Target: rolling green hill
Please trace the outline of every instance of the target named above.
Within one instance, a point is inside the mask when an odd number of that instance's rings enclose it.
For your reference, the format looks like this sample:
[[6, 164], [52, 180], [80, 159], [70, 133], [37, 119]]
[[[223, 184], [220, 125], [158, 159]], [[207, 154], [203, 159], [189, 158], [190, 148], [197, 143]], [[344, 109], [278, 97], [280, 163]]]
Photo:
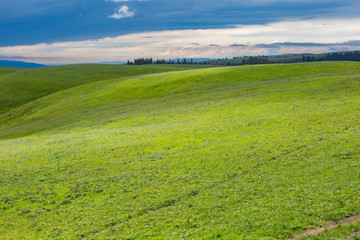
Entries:
[[[200, 69], [111, 79], [87, 84], [59, 91], [11, 110], [0, 116], [0, 239], [216, 239], [286, 239], [328, 222], [360, 214], [360, 142], [360, 63], [340, 62], [265, 65]], [[345, 230], [342, 236], [350, 236]]]
[[21, 71], [17, 71], [10, 74], [2, 74], [2, 71], [0, 67], [0, 114], [9, 110], [9, 109], [17, 107], [34, 100], [52, 93], [69, 88], [98, 81], [114, 78], [146, 74], [153, 73], [157, 73], [205, 67], [200, 65], [176, 65], [172, 66], [158, 65], [150, 65], [138, 67], [134, 66], [99, 64], [86, 64], [82, 65], [71, 65], [50, 67], [35, 69], [28, 69]]

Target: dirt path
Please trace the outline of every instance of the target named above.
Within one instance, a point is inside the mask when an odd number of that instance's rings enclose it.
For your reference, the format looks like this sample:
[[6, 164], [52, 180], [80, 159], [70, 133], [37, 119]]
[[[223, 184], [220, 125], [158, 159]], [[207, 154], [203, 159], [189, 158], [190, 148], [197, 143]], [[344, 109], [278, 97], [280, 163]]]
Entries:
[[297, 240], [304, 237], [313, 236], [317, 235], [327, 230], [333, 229], [337, 227], [345, 224], [354, 222], [358, 220], [360, 220], [360, 215], [358, 215], [356, 216], [350, 217], [339, 221], [337, 222], [332, 222], [330, 221], [327, 225], [323, 227], [319, 227], [314, 229], [309, 230], [301, 234], [295, 235], [294, 238], [288, 240]]
[[356, 235], [360, 235], [360, 231], [356, 231], [358, 232], [353, 232], [349, 235], [351, 236]]

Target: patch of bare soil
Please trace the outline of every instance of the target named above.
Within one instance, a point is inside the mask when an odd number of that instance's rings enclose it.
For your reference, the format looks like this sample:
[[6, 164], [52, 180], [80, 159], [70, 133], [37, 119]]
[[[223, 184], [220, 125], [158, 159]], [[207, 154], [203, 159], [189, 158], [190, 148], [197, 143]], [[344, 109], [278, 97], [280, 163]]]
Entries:
[[358, 238], [356, 237], [360, 237], [360, 231], [355, 231], [357, 232], [352, 232], [349, 237], [350, 238], [354, 237], [355, 235], [357, 240]]
[[354, 221], [360, 220], [360, 215], [358, 215], [356, 216], [350, 217], [339, 221], [337, 222], [332, 222], [330, 221], [326, 226], [320, 227], [313, 229], [311, 229], [301, 234], [296, 235], [291, 239], [288, 240], [297, 240], [304, 237], [313, 236], [317, 235], [327, 230], [330, 230], [342, 225], [349, 223], [356, 222]]

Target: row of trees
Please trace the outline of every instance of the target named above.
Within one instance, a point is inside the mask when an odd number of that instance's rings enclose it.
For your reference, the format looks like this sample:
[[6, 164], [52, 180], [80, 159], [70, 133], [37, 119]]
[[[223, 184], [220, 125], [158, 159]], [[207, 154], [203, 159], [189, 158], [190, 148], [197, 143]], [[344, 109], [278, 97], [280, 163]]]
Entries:
[[262, 58], [268, 58], [268, 56], [263, 55], [251, 56], [247, 56], [243, 55], [245, 56], [236, 56], [231, 59], [245, 59], [253, 57]]
[[316, 54], [308, 55], [294, 54], [294, 56], [287, 57], [282, 57], [282, 55], [276, 56], [249, 56], [235, 57], [231, 59], [222, 59], [200, 62], [194, 62], [193, 59], [172, 59], [168, 60], [162, 59], [158, 60], [154, 60], [151, 58], [138, 58], [131, 61], [127, 61], [127, 65], [133, 65], [156, 64], [199, 64], [222, 65], [232, 66], [241, 65], [268, 64], [273, 63], [282, 63], [303, 62], [326, 61], [360, 61], [360, 51], [350, 51], [348, 52], [338, 52], [323, 54]]
[[228, 58], [210, 61], [206, 61], [201, 63], [201, 64], [218, 65], [230, 66], [249, 65], [264, 64], [268, 64], [275, 63], [267, 58], [269, 57], [263, 56], [244, 56], [242, 57], [235, 57], [231, 59], [226, 59]]
[[275, 63], [265, 58], [261, 57], [250, 57], [248, 58], [242, 59], [242, 65], [249, 65], [264, 64], [268, 64]]
[[360, 61], [360, 51], [354, 51], [352, 52], [340, 52], [330, 53], [324, 54], [319, 57], [309, 56], [303, 56], [303, 62], [322, 61]]
[[136, 65], [155, 64], [197, 64], [192, 60], [194, 59], [179, 59], [171, 60], [173, 59], [168, 60], [162, 59], [158, 60], [154, 60], [151, 58], [137, 58], [139, 59], [135, 59], [132, 61], [127, 60], [127, 65]]

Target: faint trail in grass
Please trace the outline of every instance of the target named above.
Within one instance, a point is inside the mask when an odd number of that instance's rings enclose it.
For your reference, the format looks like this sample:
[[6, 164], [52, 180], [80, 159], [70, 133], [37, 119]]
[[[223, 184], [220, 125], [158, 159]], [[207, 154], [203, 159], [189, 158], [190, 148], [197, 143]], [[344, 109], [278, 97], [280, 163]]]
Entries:
[[[139, 217], [148, 215], [149, 213], [158, 211], [172, 206], [180, 202], [193, 197], [199, 195], [200, 191], [195, 191], [197, 192], [192, 192], [185, 196], [177, 198], [176, 200], [167, 200], [160, 204], [158, 208], [152, 209], [146, 209], [140, 213], [127, 219], [123, 221], [112, 224], [102, 230], [90, 233], [90, 237], [94, 237], [100, 234], [108, 231], [116, 227], [126, 223], [134, 219]], [[294, 152], [299, 151], [307, 147], [307, 145], [302, 145], [294, 150], [274, 156], [266, 161], [262, 162], [262, 163], [255, 166], [251, 169], [243, 170], [242, 174], [237, 174], [237, 175], [214, 184], [207, 188], [200, 190], [202, 191], [206, 191], [222, 185], [234, 180], [234, 179], [238, 178], [244, 174], [257, 171], [262, 168], [270, 164], [277, 159], [284, 157]], [[324, 141], [322, 139], [314, 141], [317, 142]], [[79, 238], [84, 240], [85, 237]], [[358, 217], [360, 218], [360, 214]]]
[[[201, 192], [199, 191], [192, 191], [187, 195], [183, 197], [181, 197], [177, 199], [164, 201], [162, 204], [159, 204], [159, 207], [154, 209], [147, 209], [136, 215], [128, 218], [129, 219], [119, 222], [115, 223], [102, 230], [94, 232], [93, 232], [89, 235], [93, 237], [108, 231], [116, 227], [126, 223], [136, 218], [148, 215], [148, 214], [173, 206], [178, 203], [196, 196]], [[230, 178], [232, 179], [227, 179], [214, 184], [210, 187], [201, 190], [204, 191], [217, 187], [230, 181], [234, 180], [234, 177]], [[263, 163], [263, 164], [256, 167], [252, 170], [254, 171], [261, 167], [262, 166], [267, 164], [268, 163]], [[81, 238], [79, 239], [84, 239], [85, 237], [85, 236]], [[244, 171], [247, 172], [249, 171]], [[236, 178], [239, 176], [235, 177]]]
[[[116, 227], [124, 224], [136, 218], [148, 215], [148, 214], [173, 206], [178, 203], [196, 196], [199, 195], [200, 191], [193, 191], [185, 196], [177, 198], [178, 199], [168, 200], [164, 201], [163, 203], [158, 205], [160, 207], [153, 209], [145, 209], [140, 213], [134, 216], [132, 216], [127, 219], [120, 222], [114, 223], [107, 227], [102, 230], [90, 233], [90, 237], [94, 237], [98, 235], [108, 231]], [[251, 169], [244, 170], [242, 173], [227, 179], [225, 179], [217, 183], [215, 183], [211, 186], [207, 188], [201, 189], [201, 191], [206, 191], [222, 185], [234, 180], [234, 179], [238, 178], [244, 174], [257, 171], [262, 168], [270, 164], [277, 159], [285, 156], [290, 154], [291, 152], [287, 152], [271, 158], [255, 166]], [[306, 145], [303, 145], [293, 151], [292, 152], [300, 150], [307, 147]], [[87, 238], [85, 236], [79, 239]], [[317, 142], [322, 140], [318, 140]]]
[[[123, 221], [115, 223], [109, 226], [102, 230], [90, 233], [90, 237], [94, 237], [100, 234], [108, 231], [116, 227], [126, 223], [136, 218], [148, 215], [150, 213], [158, 211], [175, 205], [180, 202], [197, 196], [201, 192], [196, 190], [197, 191], [193, 191], [186, 195], [172, 200], [167, 200], [158, 205], [160, 207], [149, 209], [144, 209], [142, 212]], [[276, 156], [274, 156], [267, 160], [255, 166], [251, 169], [244, 169], [241, 173], [213, 184], [207, 188], [201, 189], [201, 191], [206, 191], [220, 186], [236, 179], [250, 172], [254, 173], [263, 167], [265, 167], [277, 160], [277, 159], [285, 157], [292, 153], [302, 150], [308, 147], [307, 145], [302, 145], [294, 149], [285, 153], [281, 153]], [[308, 231], [302, 234], [297, 235], [293, 238], [288, 240], [296, 240], [303, 237], [316, 235], [326, 230], [329, 230], [341, 225], [359, 220], [360, 218], [360, 214], [337, 222], [330, 222], [327, 226], [314, 229]], [[314, 144], [325, 140], [322, 137], [321, 139], [315, 140]], [[79, 239], [85, 239], [85, 235], [84, 237]], [[335, 134], [339, 134], [339, 132]]]
[[[358, 216], [353, 216], [339, 221], [337, 222], [333, 222], [331, 221], [325, 226], [312, 229], [309, 230], [301, 234], [296, 235], [292, 238], [288, 240], [297, 240], [304, 237], [314, 236], [319, 234], [327, 230], [330, 230], [342, 225], [349, 223], [356, 222], [354, 221], [360, 220], [360, 215], [356, 215]], [[360, 232], [356, 232], [358, 233], [353, 233], [350, 235], [353, 235], [360, 234]]]
[[[139, 217], [148, 215], [150, 213], [158, 211], [172, 206], [176, 204], [177, 203], [189, 198], [197, 196], [199, 193], [199, 191], [191, 191], [190, 193], [185, 196], [184, 197], [171, 200], [168, 200], [164, 201], [158, 205], [159, 207], [151, 209], [146, 209], [140, 213], [134, 216], [130, 217], [126, 220], [119, 222], [113, 224], [102, 230], [95, 232], [91, 233], [90, 235], [93, 237], [110, 230], [116, 227], [126, 223], [134, 219]], [[85, 236], [81, 238], [79, 239], [84, 239], [85, 237]], [[212, 187], [214, 187], [218, 185], [217, 183], [216, 185]]]
[[360, 238], [360, 231], [355, 231], [357, 232], [352, 232], [349, 237], [350, 238], [353, 236], [357, 236], [358, 237], [359, 236]]

